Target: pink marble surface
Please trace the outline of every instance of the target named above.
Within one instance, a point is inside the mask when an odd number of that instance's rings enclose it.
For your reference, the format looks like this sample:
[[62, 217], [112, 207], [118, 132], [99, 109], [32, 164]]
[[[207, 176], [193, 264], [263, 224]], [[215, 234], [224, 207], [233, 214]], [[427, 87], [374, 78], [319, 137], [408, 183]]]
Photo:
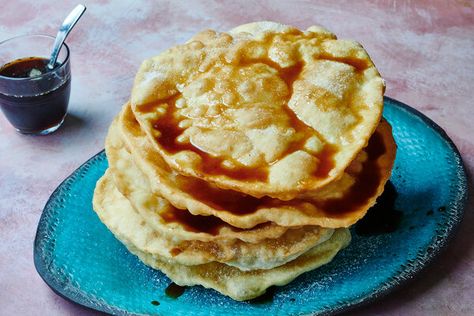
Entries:
[[[141, 61], [172, 45], [182, 42], [198, 31], [207, 28], [225, 30], [242, 23], [259, 20], [275, 20], [305, 28], [313, 24], [321, 24], [332, 30], [341, 37], [359, 40], [368, 51], [387, 82], [387, 95], [409, 104], [426, 114], [446, 130], [460, 150], [469, 173], [474, 172], [474, 114], [472, 100], [474, 81], [474, 4], [468, 1], [337, 1], [168, 1], [102, 1], [84, 1], [89, 9], [68, 40], [72, 53], [73, 83], [69, 114], [63, 127], [55, 134], [45, 137], [30, 137], [17, 134], [1, 114], [0, 123], [0, 315], [83, 315], [96, 313], [68, 302], [54, 294], [41, 280], [33, 266], [32, 249], [36, 226], [45, 202], [58, 184], [83, 162], [102, 148], [107, 127], [129, 94], [134, 74]], [[378, 302], [353, 312], [360, 315], [474, 315], [474, 309], [474, 229], [472, 193], [464, 221], [456, 238], [435, 264], [408, 286]], [[3, 1], [0, 12], [0, 40], [24, 33], [44, 33], [55, 35], [57, 25], [77, 1]]]

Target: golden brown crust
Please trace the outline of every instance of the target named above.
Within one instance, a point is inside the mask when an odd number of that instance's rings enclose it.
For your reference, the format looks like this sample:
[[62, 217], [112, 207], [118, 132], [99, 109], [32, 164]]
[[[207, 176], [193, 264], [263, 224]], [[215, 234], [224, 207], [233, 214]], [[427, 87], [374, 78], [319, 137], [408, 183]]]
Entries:
[[[353, 224], [364, 215], [367, 210], [374, 204], [376, 199], [383, 191], [384, 186], [389, 177], [395, 156], [396, 146], [391, 135], [391, 129], [387, 122], [383, 121], [379, 124], [377, 134], [381, 135], [386, 151], [376, 162], [368, 167], [376, 169], [381, 176], [376, 179], [377, 183], [372, 193], [356, 208], [350, 212], [332, 214], [324, 209], [324, 201], [337, 198], [342, 200], [349, 193], [353, 186], [364, 185], [357, 181], [359, 173], [350, 168], [343, 176], [322, 189], [312, 192], [306, 192], [300, 195], [296, 200], [286, 201], [271, 198], [255, 199], [226, 190], [220, 189], [198, 179], [181, 175], [170, 169], [139, 128], [128, 105], [125, 105], [118, 119], [117, 129], [121, 131], [122, 137], [137, 166], [148, 179], [152, 190], [156, 194], [162, 196], [177, 208], [189, 210], [193, 215], [211, 215], [216, 216], [233, 226], [243, 228], [251, 228], [256, 225], [270, 221], [282, 226], [292, 226], [315, 225], [332, 228], [347, 227]], [[351, 165], [352, 169], [361, 168], [363, 160], [368, 154], [362, 151], [357, 158]], [[253, 209], [245, 205], [250, 201], [256, 205]], [[219, 201], [233, 200], [231, 205]], [[192, 191], [197, 189], [199, 194], [195, 195]], [[352, 201], [347, 201], [348, 208]], [[232, 208], [226, 210], [227, 205]]]
[[172, 48], [144, 62], [136, 76], [131, 98], [111, 125], [105, 142], [109, 168], [97, 184], [92, 205], [102, 221], [126, 247], [146, 264], [161, 270], [179, 285], [203, 285], [239, 301], [262, 295], [269, 286], [287, 284], [299, 275], [327, 263], [350, 242], [349, 227], [363, 217], [383, 191], [394, 164], [396, 148], [390, 125], [382, 117], [384, 82], [364, 49], [356, 42], [339, 39], [329, 31], [316, 25], [302, 31], [291, 26], [265, 21], [241, 25], [224, 34], [209, 30], [199, 33], [184, 44]]
[[[228, 34], [208, 31], [199, 34], [187, 43], [170, 49], [142, 64], [136, 78], [132, 94], [132, 108], [142, 128], [147, 134], [152, 144], [171, 168], [183, 175], [197, 177], [225, 189], [230, 189], [257, 197], [268, 196], [288, 200], [305, 191], [321, 188], [339, 177], [368, 140], [378, 124], [382, 112], [384, 83], [368, 55], [358, 43], [337, 39], [332, 33], [314, 26], [304, 33], [294, 28], [270, 22], [259, 22], [236, 28]], [[327, 160], [334, 165], [326, 171]], [[214, 169], [206, 168], [211, 164], [215, 165]], [[246, 173], [249, 168], [254, 174]]]
[[[226, 234], [224, 230], [214, 237], [210, 236], [207, 240], [189, 240], [191, 234], [181, 225], [167, 225], [160, 216], [161, 212], [166, 212], [166, 205], [155, 204], [151, 201], [152, 197], [143, 192], [138, 188], [132, 188], [128, 198], [121, 194], [116, 186], [112, 173], [109, 169], [99, 181], [94, 196], [94, 209], [104, 224], [119, 237], [124, 236], [136, 247], [148, 253], [159, 256], [169, 261], [185, 265], [197, 265], [216, 261], [237, 267], [244, 271], [259, 269], [270, 269], [284, 264], [294, 259], [319, 244], [323, 243], [332, 236], [333, 230], [313, 226], [309, 226], [293, 229], [284, 229], [282, 233], [277, 235], [279, 228], [274, 225], [240, 234], [248, 239], [252, 236], [259, 236], [250, 242], [238, 239], [239, 234]], [[150, 212], [141, 208], [150, 203], [154, 204], [154, 212]]]

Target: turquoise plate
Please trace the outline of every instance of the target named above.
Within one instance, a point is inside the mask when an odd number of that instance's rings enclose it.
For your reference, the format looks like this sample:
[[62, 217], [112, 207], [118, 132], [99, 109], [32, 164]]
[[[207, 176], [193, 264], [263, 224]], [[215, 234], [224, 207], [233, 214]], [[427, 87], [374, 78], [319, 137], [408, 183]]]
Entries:
[[34, 248], [34, 260], [37, 271], [47, 284], [58, 294], [75, 302], [94, 309], [114, 314], [209, 315], [288, 315], [336, 313], [377, 299], [410, 280], [434, 259], [445, 246], [461, 220], [467, 197], [467, 184], [466, 175], [459, 152], [443, 130], [419, 112], [393, 99], [385, 98], [384, 115], [392, 125], [398, 148], [394, 171], [391, 180], [398, 194], [393, 207], [398, 211], [391, 221], [399, 223], [392, 232], [375, 235], [360, 235], [357, 227], [352, 229], [353, 239], [350, 245], [338, 254], [331, 263], [301, 276], [287, 286], [276, 288], [270, 300], [255, 302], [237, 302], [212, 290], [197, 286], [187, 289], [183, 295], [176, 299], [168, 298], [164, 292], [170, 281], [165, 275], [144, 265], [119, 242], [100, 221], [92, 209], [91, 203], [95, 183], [108, 167], [104, 151], [90, 159], [62, 183], [51, 196], [45, 207], [39, 223]]

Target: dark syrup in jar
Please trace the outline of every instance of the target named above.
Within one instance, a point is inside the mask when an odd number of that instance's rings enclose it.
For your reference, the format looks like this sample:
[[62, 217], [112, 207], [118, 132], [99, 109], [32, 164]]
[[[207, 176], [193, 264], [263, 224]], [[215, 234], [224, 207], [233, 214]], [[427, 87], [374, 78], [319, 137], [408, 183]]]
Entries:
[[0, 105], [4, 114], [15, 127], [22, 132], [27, 133], [36, 133], [58, 125], [63, 120], [67, 110], [70, 94], [71, 78], [68, 70], [65, 77], [57, 70], [57, 76], [45, 76], [48, 78], [41, 78], [40, 75], [51, 71], [46, 68], [49, 59], [38, 57], [29, 57], [15, 60], [6, 64], [0, 68], [0, 75], [5, 77], [14, 78], [30, 78], [35, 83], [30, 85], [31, 89], [28, 96], [20, 95], [12, 95], [0, 93]]

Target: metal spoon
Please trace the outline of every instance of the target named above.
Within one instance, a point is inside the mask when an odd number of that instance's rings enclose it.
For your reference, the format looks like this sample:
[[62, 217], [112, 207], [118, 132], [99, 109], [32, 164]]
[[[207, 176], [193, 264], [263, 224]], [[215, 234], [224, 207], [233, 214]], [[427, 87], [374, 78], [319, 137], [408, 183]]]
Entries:
[[54, 42], [52, 53], [48, 65], [47, 63], [47, 67], [50, 71], [54, 68], [57, 59], [61, 48], [67, 36], [86, 10], [85, 6], [80, 4], [75, 7], [69, 14], [65, 19], [60, 27]]

